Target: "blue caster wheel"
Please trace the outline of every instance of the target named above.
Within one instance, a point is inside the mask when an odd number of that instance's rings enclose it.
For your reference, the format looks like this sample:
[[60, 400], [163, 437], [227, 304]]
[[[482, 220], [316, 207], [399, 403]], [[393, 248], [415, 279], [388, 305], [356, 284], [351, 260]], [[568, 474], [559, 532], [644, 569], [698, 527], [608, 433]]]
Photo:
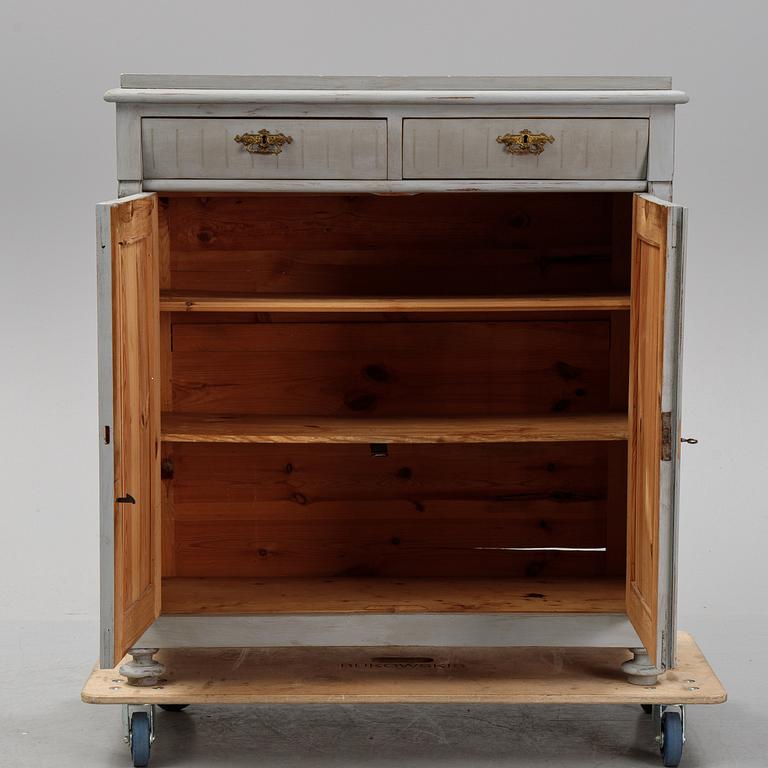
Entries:
[[130, 740], [130, 745], [134, 768], [144, 768], [149, 765], [151, 736], [149, 718], [147, 712], [134, 712], [131, 717]]
[[664, 712], [661, 719], [661, 738], [660, 749], [664, 767], [673, 768], [679, 765], [682, 757], [683, 749], [683, 737], [682, 722], [680, 713], [676, 712]]
[[188, 704], [160, 704], [159, 707], [163, 710], [169, 712], [179, 712], [183, 710], [189, 706]]

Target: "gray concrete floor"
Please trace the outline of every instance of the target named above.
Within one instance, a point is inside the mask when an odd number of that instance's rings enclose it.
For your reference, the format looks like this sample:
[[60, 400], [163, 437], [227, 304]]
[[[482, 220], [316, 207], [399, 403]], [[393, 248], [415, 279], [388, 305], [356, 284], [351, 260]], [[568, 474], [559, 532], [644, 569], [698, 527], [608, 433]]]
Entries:
[[[152, 768], [206, 766], [380, 768], [407, 766], [453, 768], [603, 766], [615, 768], [662, 765], [653, 745], [652, 721], [636, 706], [547, 706], [324, 705], [318, 706], [197, 706], [180, 713], [158, 713], [158, 737], [152, 749]], [[0, 714], [0, 767], [5, 768], [106, 768], [130, 765], [128, 748], [122, 743], [119, 707], [81, 704], [78, 693], [93, 661], [97, 630], [94, 622], [73, 619], [69, 621], [0, 624], [0, 646], [5, 663]], [[766, 624], [757, 620], [726, 621], [720, 619], [688, 625], [729, 690], [730, 701], [724, 706], [689, 707], [688, 736], [682, 767], [691, 768], [763, 768], [768, 765], [767, 670], [765, 659]]]

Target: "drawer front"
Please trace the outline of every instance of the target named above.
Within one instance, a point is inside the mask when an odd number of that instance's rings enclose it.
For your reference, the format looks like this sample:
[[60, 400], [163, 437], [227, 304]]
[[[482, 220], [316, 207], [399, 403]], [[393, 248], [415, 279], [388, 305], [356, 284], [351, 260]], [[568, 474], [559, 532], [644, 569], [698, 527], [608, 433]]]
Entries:
[[387, 140], [386, 119], [274, 119], [144, 118], [142, 122], [142, 144], [144, 179], [194, 178], [239, 179], [385, 179], [387, 175]]
[[[539, 119], [471, 119], [405, 119], [403, 127], [403, 177], [418, 179], [482, 179], [493, 178], [516, 179], [645, 179], [649, 132], [647, 119]], [[504, 136], [515, 153], [508, 151], [506, 144], [497, 139]], [[530, 132], [526, 141], [523, 132]]]

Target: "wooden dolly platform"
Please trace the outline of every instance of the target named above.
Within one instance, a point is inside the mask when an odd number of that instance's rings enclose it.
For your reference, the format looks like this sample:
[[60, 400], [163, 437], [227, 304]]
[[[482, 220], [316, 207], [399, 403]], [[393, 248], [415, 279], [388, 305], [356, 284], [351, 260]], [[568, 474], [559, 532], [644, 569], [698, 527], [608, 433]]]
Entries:
[[138, 765], [147, 764], [153, 728], [152, 706], [159, 705], [173, 710], [189, 704], [310, 703], [394, 703], [637, 704], [654, 713], [659, 725], [659, 740], [663, 747], [665, 728], [669, 730], [665, 765], [676, 765], [680, 758], [672, 741], [679, 740], [679, 753], [684, 739], [684, 706], [688, 704], [717, 704], [726, 701], [726, 692], [690, 634], [678, 633], [678, 667], [667, 672], [654, 687], [628, 684], [619, 666], [630, 654], [622, 649], [590, 648], [472, 648], [382, 647], [186, 649], [164, 649], [156, 657], [168, 667], [168, 676], [153, 688], [130, 687], [116, 669], [94, 669], [81, 694], [86, 703], [126, 705], [126, 723], [129, 740], [138, 740], [130, 722], [140, 715], [140, 738], [147, 740], [145, 762], [140, 744]]

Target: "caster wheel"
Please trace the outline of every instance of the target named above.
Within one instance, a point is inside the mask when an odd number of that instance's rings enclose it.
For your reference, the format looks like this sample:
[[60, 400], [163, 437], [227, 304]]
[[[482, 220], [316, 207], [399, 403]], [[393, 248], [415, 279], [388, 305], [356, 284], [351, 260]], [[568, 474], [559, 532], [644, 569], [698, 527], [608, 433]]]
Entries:
[[189, 706], [188, 704], [160, 704], [159, 707], [163, 710], [169, 712], [179, 712], [183, 710]]
[[664, 766], [670, 768], [674, 768], [678, 766], [682, 757], [683, 747], [682, 721], [679, 712], [666, 712], [662, 715], [661, 724], [661, 740], [660, 749]]
[[642, 709], [645, 714], [652, 714], [653, 710], [653, 706], [648, 704], [641, 704]]
[[144, 768], [149, 765], [150, 753], [150, 743], [151, 739], [149, 718], [147, 712], [134, 712], [131, 718], [130, 743], [132, 759], [134, 768]]

